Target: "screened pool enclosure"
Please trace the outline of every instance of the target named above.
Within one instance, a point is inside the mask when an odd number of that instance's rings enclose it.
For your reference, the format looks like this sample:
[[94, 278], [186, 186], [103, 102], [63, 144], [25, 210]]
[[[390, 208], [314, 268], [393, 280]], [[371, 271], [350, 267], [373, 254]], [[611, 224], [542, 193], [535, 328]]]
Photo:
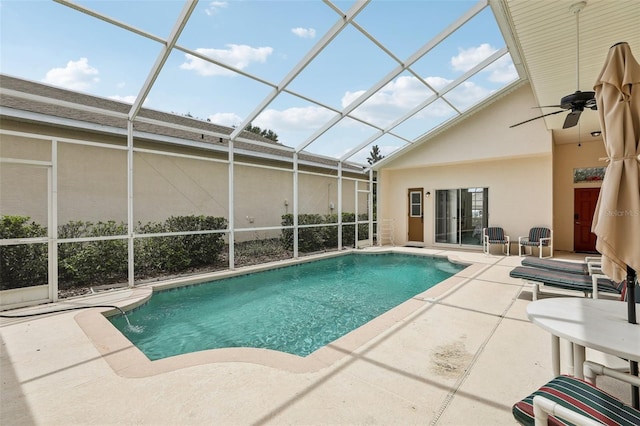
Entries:
[[38, 300], [83, 289], [123, 283], [130, 285], [162, 277], [233, 268], [250, 264], [297, 257], [319, 252], [373, 244], [373, 219], [370, 193], [372, 174], [351, 166], [302, 160], [296, 155], [258, 153], [237, 148], [242, 142], [229, 142], [209, 147], [170, 144], [134, 136], [132, 144], [125, 144], [127, 137], [87, 134], [81, 139], [65, 136], [68, 131], [48, 129], [58, 134], [54, 137], [3, 129], [2, 150], [12, 160], [4, 162], [1, 173], [3, 205], [21, 207], [2, 216], [3, 239], [3, 291], [14, 290], [39, 292]]
[[[103, 286], [130, 286], [155, 280], [380, 243], [376, 213], [376, 178], [370, 164], [402, 150], [449, 125], [493, 95], [514, 86], [520, 80], [495, 17], [500, 15], [489, 1], [426, 2], [344, 1], [303, 2], [291, 1], [205, 2], [191, 1], [99, 2], [58, 0], [54, 2], [11, 2], [3, 5], [0, 150], [1, 280], [2, 308], [52, 300]], [[24, 60], [29, 44], [38, 43], [39, 56]], [[47, 37], [34, 37], [45, 21]], [[19, 32], [21, 45], [10, 42]], [[487, 43], [475, 45], [479, 33]]]

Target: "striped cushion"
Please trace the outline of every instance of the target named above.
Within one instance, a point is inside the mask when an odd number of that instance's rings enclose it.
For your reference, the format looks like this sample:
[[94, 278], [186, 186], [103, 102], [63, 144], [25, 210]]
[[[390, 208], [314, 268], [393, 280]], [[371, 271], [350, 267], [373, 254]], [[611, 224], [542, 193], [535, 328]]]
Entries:
[[[524, 239], [520, 241], [520, 245], [523, 246], [529, 246], [536, 247], [540, 245], [541, 244], [540, 241], [532, 241]], [[547, 246], [549, 245], [549, 241], [546, 241], [542, 243], [543, 246]]]
[[551, 229], [544, 227], [534, 227], [530, 229], [529, 236], [519, 239], [520, 246], [540, 246], [538, 245], [546, 246], [550, 246], [550, 239], [547, 239], [542, 242], [540, 240], [544, 238], [550, 238], [551, 234]]
[[[511, 278], [519, 278], [535, 282], [554, 287], [591, 293], [593, 289], [592, 277], [587, 275], [583, 275], [530, 267], [518, 266], [513, 269], [510, 273]], [[598, 278], [598, 291], [603, 292], [617, 294], [621, 293], [622, 287], [605, 278]]]
[[589, 274], [588, 264], [575, 262], [561, 261], [549, 259], [542, 259], [535, 257], [525, 257], [522, 261], [522, 266], [534, 267], [570, 273], [585, 275]]
[[[640, 426], [640, 411], [637, 410], [605, 392], [586, 382], [569, 376], [559, 376], [552, 380], [542, 387], [514, 405], [512, 411], [514, 418], [522, 425], [534, 425], [533, 404], [533, 396], [540, 395], [566, 408], [607, 425]], [[570, 425], [572, 424], [549, 415], [548, 425]]]
[[[543, 227], [535, 227], [530, 229], [528, 240], [529, 243], [536, 245], [539, 243], [541, 238], [549, 238], [551, 233], [550, 229]], [[545, 241], [542, 245], [547, 245], [549, 241]]]
[[490, 227], [486, 229], [486, 231], [490, 243], [506, 243], [506, 239], [505, 237], [503, 228], [499, 227]]

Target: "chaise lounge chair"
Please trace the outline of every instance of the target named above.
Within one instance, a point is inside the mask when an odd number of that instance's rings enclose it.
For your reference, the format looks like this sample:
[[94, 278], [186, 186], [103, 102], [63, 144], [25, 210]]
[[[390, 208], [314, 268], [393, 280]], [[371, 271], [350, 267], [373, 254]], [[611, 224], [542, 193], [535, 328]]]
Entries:
[[556, 271], [584, 275], [590, 275], [601, 271], [601, 257], [586, 257], [584, 262], [574, 262], [532, 257], [526, 257], [521, 262], [522, 266], [533, 267]]
[[621, 295], [624, 286], [615, 283], [604, 275], [597, 274], [591, 275], [586, 275], [532, 267], [522, 266], [517, 266], [510, 273], [511, 278], [520, 278], [533, 285], [533, 300], [537, 300], [539, 291], [539, 285], [543, 284], [547, 286], [559, 288], [567, 290], [582, 291], [587, 296], [592, 293], [593, 298], [597, 298], [599, 292]]
[[[514, 417], [520, 424], [528, 426], [539, 425], [563, 425], [572, 423], [578, 425], [597, 425], [601, 424], [635, 426], [640, 425], [640, 411], [630, 406], [595, 386], [595, 379], [588, 382], [569, 376], [558, 376], [513, 406], [512, 411]], [[607, 375], [636, 386], [640, 386], [640, 378], [628, 374], [620, 373], [587, 360], [585, 364], [585, 377], [595, 377], [594, 373]]]

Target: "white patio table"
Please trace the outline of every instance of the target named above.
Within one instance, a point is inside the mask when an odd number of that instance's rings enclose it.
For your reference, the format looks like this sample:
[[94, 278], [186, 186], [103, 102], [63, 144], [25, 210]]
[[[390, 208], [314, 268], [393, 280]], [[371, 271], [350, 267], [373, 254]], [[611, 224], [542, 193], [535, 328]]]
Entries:
[[[527, 307], [528, 318], [535, 324], [552, 334], [552, 354], [553, 372], [556, 376], [560, 374], [560, 350], [559, 339], [563, 338], [573, 343], [573, 357], [575, 369], [574, 376], [583, 379], [584, 375], [582, 369], [585, 358], [585, 351], [586, 347], [629, 360], [640, 361], [640, 325], [627, 323], [627, 304], [619, 301], [598, 299], [570, 297], [544, 299], [532, 302]], [[636, 309], [640, 311], [640, 304], [636, 304]]]

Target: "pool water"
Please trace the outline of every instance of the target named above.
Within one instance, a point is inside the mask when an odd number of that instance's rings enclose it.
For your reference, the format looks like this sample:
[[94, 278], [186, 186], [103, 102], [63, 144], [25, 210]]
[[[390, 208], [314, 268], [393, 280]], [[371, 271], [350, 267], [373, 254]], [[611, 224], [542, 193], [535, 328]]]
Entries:
[[221, 280], [154, 293], [147, 303], [127, 314], [128, 320], [122, 315], [111, 317], [110, 321], [152, 361], [180, 354], [218, 348], [244, 347], [265, 348], [305, 356], [357, 328], [385, 312], [453, 275], [465, 267], [440, 258], [395, 254], [350, 254]]

